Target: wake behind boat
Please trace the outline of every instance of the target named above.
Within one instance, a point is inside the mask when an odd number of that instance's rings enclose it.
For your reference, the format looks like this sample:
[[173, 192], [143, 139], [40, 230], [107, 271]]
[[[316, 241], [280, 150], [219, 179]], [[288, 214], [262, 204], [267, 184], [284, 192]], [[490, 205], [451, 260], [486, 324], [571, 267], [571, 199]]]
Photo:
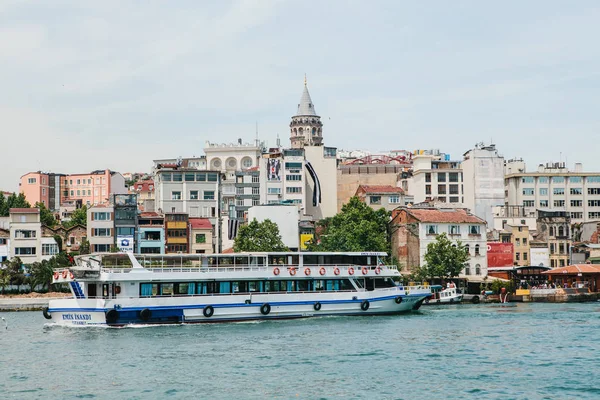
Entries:
[[73, 295], [71, 299], [51, 300], [43, 316], [63, 325], [98, 325], [121, 326], [131, 324], [173, 324], [295, 318], [338, 315], [366, 315], [395, 314], [417, 310], [431, 293], [428, 288], [396, 286], [393, 279], [401, 277], [396, 267], [383, 265], [382, 260], [388, 254], [379, 252], [343, 253], [278, 252], [274, 253], [260, 253], [169, 255], [135, 255], [128, 253], [104, 253], [76, 257], [75, 266], [54, 273], [54, 283], [68, 283]]

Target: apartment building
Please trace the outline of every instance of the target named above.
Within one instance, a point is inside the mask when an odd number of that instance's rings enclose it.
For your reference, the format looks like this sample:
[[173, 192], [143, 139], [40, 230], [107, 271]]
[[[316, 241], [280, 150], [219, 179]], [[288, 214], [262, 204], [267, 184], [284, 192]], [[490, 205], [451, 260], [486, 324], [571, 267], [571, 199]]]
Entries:
[[531, 264], [530, 245], [530, 233], [528, 225], [512, 225], [506, 224], [503, 230], [499, 233], [500, 241], [503, 243], [511, 243], [513, 246], [513, 260], [512, 265], [523, 266], [534, 265]]
[[0, 263], [4, 262], [6, 260], [10, 257], [10, 230], [8, 229], [0, 228]]
[[406, 192], [414, 197], [414, 202], [417, 203], [434, 200], [440, 203], [451, 203], [459, 205], [464, 203], [463, 177], [463, 172], [460, 166], [460, 162], [451, 160], [450, 155], [438, 152], [440, 150], [433, 150], [414, 155], [412, 159], [413, 165], [412, 176], [408, 175], [401, 179], [401, 185]]
[[213, 227], [209, 219], [203, 218], [189, 218], [190, 246], [190, 253], [198, 254], [205, 253], [214, 253], [213, 238]]
[[551, 268], [563, 267], [569, 265], [572, 241], [570, 232], [571, 220], [569, 212], [561, 210], [538, 210], [537, 229], [535, 240], [539, 242], [546, 243], [548, 248], [549, 258]]
[[573, 171], [569, 170], [564, 162], [544, 164], [539, 166], [537, 172], [525, 172], [525, 164], [520, 160], [510, 160], [507, 164], [507, 174], [505, 178], [505, 191], [506, 197], [505, 201], [507, 206], [523, 206], [526, 213], [534, 214], [537, 209], [565, 211], [573, 223], [577, 223], [600, 220], [600, 172], [583, 172], [583, 167], [581, 163], [576, 163]]
[[32, 205], [37, 202], [41, 202], [52, 211], [59, 211], [62, 204], [68, 204], [91, 205], [108, 203], [110, 194], [122, 194], [127, 193], [124, 177], [119, 173], [107, 169], [93, 171], [89, 173], [79, 174], [59, 174], [39, 172], [33, 172], [23, 175], [20, 180], [20, 190]]
[[115, 245], [114, 208], [112, 204], [101, 204], [92, 206], [87, 209], [87, 235], [91, 252], [109, 252]]
[[174, 253], [189, 253], [190, 248], [189, 245], [189, 216], [185, 213], [165, 213], [165, 223], [166, 245], [165, 251], [167, 254]]
[[112, 201], [114, 209], [114, 221], [116, 241], [117, 248], [121, 251], [128, 252], [133, 252], [136, 247], [136, 241], [138, 222], [137, 195], [133, 194], [116, 194], [112, 196]]
[[403, 189], [389, 185], [360, 185], [355, 194], [359, 199], [375, 210], [383, 208], [387, 211], [391, 211], [399, 206], [405, 206], [414, 202], [414, 198], [411, 196], [406, 196]]
[[165, 254], [165, 235], [164, 216], [154, 212], [142, 212], [138, 217], [137, 253], [144, 254]]
[[487, 275], [487, 250], [486, 221], [470, 213], [465, 209], [412, 208], [400, 207], [392, 212], [391, 228], [392, 244], [392, 255], [398, 259], [400, 263], [407, 267], [409, 271], [414, 267], [425, 265], [425, 256], [428, 244], [434, 242], [438, 234], [446, 233], [451, 240], [459, 240], [466, 245], [469, 252], [470, 258], [460, 276], [472, 282], [481, 282]]
[[[247, 221], [247, 212], [249, 208], [260, 204], [260, 172], [258, 166], [241, 171], [235, 171], [235, 186], [236, 196], [233, 204], [229, 203], [229, 218], [236, 218], [241, 221]], [[234, 200], [231, 198], [230, 202]]]
[[40, 219], [40, 212], [38, 208], [13, 208], [9, 210], [10, 224], [10, 258], [17, 256], [22, 260], [23, 264], [29, 264], [46, 260], [59, 253], [58, 245], [53, 237], [43, 237]]

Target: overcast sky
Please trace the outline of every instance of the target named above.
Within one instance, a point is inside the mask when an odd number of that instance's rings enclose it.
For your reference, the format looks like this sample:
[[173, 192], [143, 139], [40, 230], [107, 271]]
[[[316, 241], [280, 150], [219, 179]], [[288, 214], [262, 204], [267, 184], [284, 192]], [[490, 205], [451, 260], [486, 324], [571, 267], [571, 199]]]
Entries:
[[205, 141], [253, 141], [257, 122], [261, 139], [274, 146], [277, 133], [285, 146], [289, 144], [288, 124], [300, 98], [305, 72], [316, 111], [324, 119], [324, 144], [344, 149], [386, 150], [439, 148], [457, 158], [477, 142], [493, 140], [505, 158], [524, 157], [530, 171], [540, 162], [554, 161], [583, 162], [585, 170], [600, 170], [598, 147], [600, 136], [600, 1], [424, 1], [187, 1], [38, 1], [0, 0], [0, 130], [1, 190], [17, 190], [19, 176], [34, 170], [71, 173], [107, 168], [119, 171], [149, 171], [153, 159], [202, 154]]

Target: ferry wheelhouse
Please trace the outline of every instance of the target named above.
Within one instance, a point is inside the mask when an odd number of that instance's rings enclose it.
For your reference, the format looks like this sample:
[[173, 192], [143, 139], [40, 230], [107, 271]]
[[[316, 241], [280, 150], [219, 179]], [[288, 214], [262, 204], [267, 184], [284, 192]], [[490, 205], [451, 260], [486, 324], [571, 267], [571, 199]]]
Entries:
[[172, 324], [298, 318], [319, 316], [395, 314], [417, 310], [431, 294], [429, 289], [396, 285], [394, 279], [400, 276], [396, 267], [383, 265], [382, 259], [388, 254], [376, 252], [368, 253], [279, 252], [273, 253], [198, 254], [188, 255], [135, 255], [128, 253], [103, 253], [76, 257], [74, 267], [55, 271], [53, 283], [68, 283], [74, 298], [51, 300], [43, 315], [57, 324], [122, 326], [130, 324]]

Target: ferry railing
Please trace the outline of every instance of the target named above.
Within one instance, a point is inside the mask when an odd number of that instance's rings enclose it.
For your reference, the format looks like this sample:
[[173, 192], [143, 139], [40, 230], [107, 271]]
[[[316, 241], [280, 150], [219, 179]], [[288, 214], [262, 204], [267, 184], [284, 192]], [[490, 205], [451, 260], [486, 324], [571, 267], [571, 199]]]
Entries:
[[[311, 276], [319, 276], [319, 269], [323, 267], [330, 270], [337, 268], [343, 271], [347, 271], [350, 267], [354, 269], [354, 276], [358, 277], [363, 276], [360, 271], [363, 267], [367, 267], [370, 271], [374, 270], [378, 267], [384, 272], [397, 271], [396, 266], [367, 266], [342, 264], [338, 265], [329, 265], [316, 264], [312, 265], [305, 265], [301, 266], [295, 265], [280, 265], [260, 266], [235, 266], [231, 265], [209, 266], [171, 267], [164, 267], [146, 266], [145, 269], [152, 272], [159, 273], [184, 272], [250, 272], [248, 271], [259, 272], [271, 271], [275, 268], [283, 270], [311, 268]], [[130, 273], [134, 268], [110, 267], [103, 267], [101, 272], [110, 273]]]

